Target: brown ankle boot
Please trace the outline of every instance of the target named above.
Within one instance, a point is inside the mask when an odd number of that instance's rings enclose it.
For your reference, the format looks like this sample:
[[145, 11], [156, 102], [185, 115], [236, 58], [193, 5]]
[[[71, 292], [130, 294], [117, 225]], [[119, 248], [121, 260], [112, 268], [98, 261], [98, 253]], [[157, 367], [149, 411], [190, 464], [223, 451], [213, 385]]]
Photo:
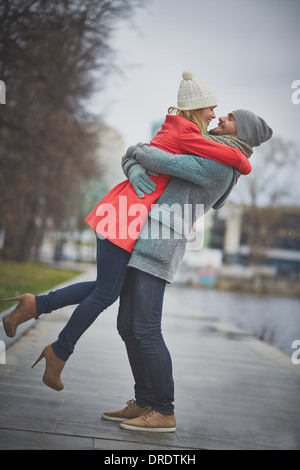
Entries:
[[46, 385], [57, 391], [63, 390], [64, 386], [60, 378], [60, 375], [66, 363], [66, 362], [61, 359], [57, 356], [53, 350], [51, 343], [50, 345], [46, 346], [39, 357], [36, 361], [32, 366], [32, 369], [42, 358], [46, 358], [46, 367], [45, 372], [43, 376], [43, 381]]
[[120, 425], [121, 428], [133, 431], [143, 431], [166, 432], [174, 432], [176, 429], [176, 421], [174, 415], [165, 415], [158, 412], [154, 410], [149, 407], [149, 409], [138, 417], [137, 418], [122, 422]]
[[149, 407], [142, 408], [137, 405], [135, 401], [136, 400], [129, 400], [126, 407], [121, 410], [117, 411], [110, 412], [106, 412], [102, 414], [102, 418], [106, 420], [124, 422], [122, 421], [129, 420], [135, 418], [139, 416], [149, 408]]
[[8, 337], [14, 337], [16, 333], [18, 326], [23, 323], [33, 318], [38, 319], [36, 308], [36, 304], [35, 295], [27, 293], [20, 296], [12, 298], [4, 299], [2, 301], [10, 301], [17, 300], [21, 302], [17, 306], [10, 310], [7, 314], [3, 316], [2, 320], [5, 332]]

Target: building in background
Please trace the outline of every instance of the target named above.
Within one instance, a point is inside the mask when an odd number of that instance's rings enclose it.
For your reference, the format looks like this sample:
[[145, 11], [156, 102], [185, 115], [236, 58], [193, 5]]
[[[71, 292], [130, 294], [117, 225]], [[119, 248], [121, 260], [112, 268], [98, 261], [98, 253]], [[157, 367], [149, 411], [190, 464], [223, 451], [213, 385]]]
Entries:
[[256, 208], [254, 214], [250, 207], [240, 206], [229, 202], [219, 211], [210, 210], [204, 217], [205, 242], [203, 248], [198, 251], [187, 251], [174, 281], [180, 284], [211, 286], [217, 286], [226, 290], [233, 290], [250, 291], [260, 293], [275, 293], [287, 295], [300, 295], [299, 279], [300, 275], [300, 208], [294, 207]]
[[239, 264], [245, 266], [256, 265], [273, 267], [277, 275], [292, 277], [299, 277], [300, 269], [300, 209], [296, 207], [270, 207], [256, 208], [255, 214], [249, 208], [228, 203], [221, 210], [215, 212], [212, 221], [209, 243], [210, 248], [223, 250], [223, 264], [228, 265]]

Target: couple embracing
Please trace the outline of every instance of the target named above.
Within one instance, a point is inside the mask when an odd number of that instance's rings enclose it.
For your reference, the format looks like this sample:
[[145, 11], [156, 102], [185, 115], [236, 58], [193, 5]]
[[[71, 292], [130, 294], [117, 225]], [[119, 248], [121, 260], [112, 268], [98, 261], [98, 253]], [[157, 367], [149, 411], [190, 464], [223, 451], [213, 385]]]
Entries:
[[[127, 179], [112, 189], [97, 205], [86, 220], [97, 236], [97, 277], [95, 281], [77, 283], [44, 295], [24, 294], [9, 300], [18, 300], [19, 304], [2, 318], [7, 336], [13, 337], [21, 323], [69, 305], [78, 305], [55, 342], [45, 347], [34, 366], [44, 357], [47, 362], [42, 382], [58, 392], [64, 388], [61, 378], [61, 374], [79, 339], [92, 324], [100, 313], [119, 298], [117, 325], [118, 331], [125, 344], [133, 376], [135, 399], [128, 402], [126, 407], [118, 411], [102, 413], [102, 419], [119, 421], [122, 429], [138, 431], [171, 432], [176, 430], [174, 410], [174, 386], [171, 357], [163, 337], [161, 327], [164, 294], [166, 283], [171, 283], [187, 248], [190, 233], [198, 215], [197, 208], [200, 204], [204, 212], [222, 207], [241, 175], [246, 175], [251, 172], [250, 157], [254, 148], [271, 138], [272, 131], [265, 121], [250, 111], [239, 109], [219, 118], [218, 126], [207, 134], [207, 128], [211, 120], [215, 118], [215, 109], [218, 103], [216, 95], [210, 87], [190, 70], [185, 70], [179, 88], [176, 107], [169, 108], [165, 122], [149, 144], [139, 144], [128, 149], [122, 160], [122, 166]], [[136, 205], [143, 206], [142, 216], [136, 224]], [[126, 217], [124, 217], [124, 206], [119, 201], [126, 201]], [[187, 217], [183, 207], [189, 207], [190, 211]], [[169, 237], [163, 236], [167, 224]], [[113, 208], [108, 219], [109, 208]]]

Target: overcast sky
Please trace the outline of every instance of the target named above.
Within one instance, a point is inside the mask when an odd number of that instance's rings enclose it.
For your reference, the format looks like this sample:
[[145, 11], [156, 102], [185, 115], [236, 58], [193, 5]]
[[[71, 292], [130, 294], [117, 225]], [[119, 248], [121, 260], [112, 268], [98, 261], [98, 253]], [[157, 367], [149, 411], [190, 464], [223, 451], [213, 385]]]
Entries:
[[[113, 73], [108, 77], [105, 89], [101, 94], [94, 96], [91, 110], [103, 115], [107, 124], [119, 130], [127, 146], [140, 141], [150, 141], [152, 121], [163, 120], [169, 106], [176, 105], [178, 89], [184, 68], [190, 68], [214, 90], [218, 97], [219, 105], [216, 109], [217, 117], [238, 108], [249, 109], [263, 117], [274, 130], [274, 135], [300, 143], [300, 104], [292, 104], [292, 82], [300, 79], [300, 0], [215, 0], [211, 2], [199, 0], [147, 0], [143, 9], [135, 11], [131, 22], [120, 23], [113, 37], [112, 45], [116, 51], [116, 62], [125, 75]], [[211, 128], [217, 125], [217, 119], [211, 122]]]

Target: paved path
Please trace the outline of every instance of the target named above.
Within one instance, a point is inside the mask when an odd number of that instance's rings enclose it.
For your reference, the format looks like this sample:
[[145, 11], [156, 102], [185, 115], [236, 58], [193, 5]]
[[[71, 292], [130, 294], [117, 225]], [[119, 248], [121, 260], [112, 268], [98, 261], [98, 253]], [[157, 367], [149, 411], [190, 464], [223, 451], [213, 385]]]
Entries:
[[[290, 358], [276, 349], [245, 334], [231, 325], [226, 325], [207, 316], [191, 306], [187, 306], [180, 300], [180, 290], [172, 286], [166, 289], [164, 316], [164, 336], [173, 358], [175, 385], [177, 431], [169, 434], [144, 433], [122, 430], [117, 423], [101, 420], [101, 412], [122, 408], [128, 399], [133, 398], [133, 385], [124, 345], [116, 330], [117, 303], [102, 314], [79, 342], [62, 375], [65, 388], [62, 392], [55, 392], [44, 385], [41, 380], [44, 369], [44, 360], [31, 370], [31, 365], [46, 345], [53, 341], [73, 310], [66, 308], [44, 317], [6, 350], [6, 364], [0, 366], [0, 449], [103, 449], [111, 453], [115, 450], [161, 450], [167, 452], [208, 449], [300, 449], [300, 365], [293, 365]], [[199, 295], [205, 295], [205, 291], [199, 291]]]

